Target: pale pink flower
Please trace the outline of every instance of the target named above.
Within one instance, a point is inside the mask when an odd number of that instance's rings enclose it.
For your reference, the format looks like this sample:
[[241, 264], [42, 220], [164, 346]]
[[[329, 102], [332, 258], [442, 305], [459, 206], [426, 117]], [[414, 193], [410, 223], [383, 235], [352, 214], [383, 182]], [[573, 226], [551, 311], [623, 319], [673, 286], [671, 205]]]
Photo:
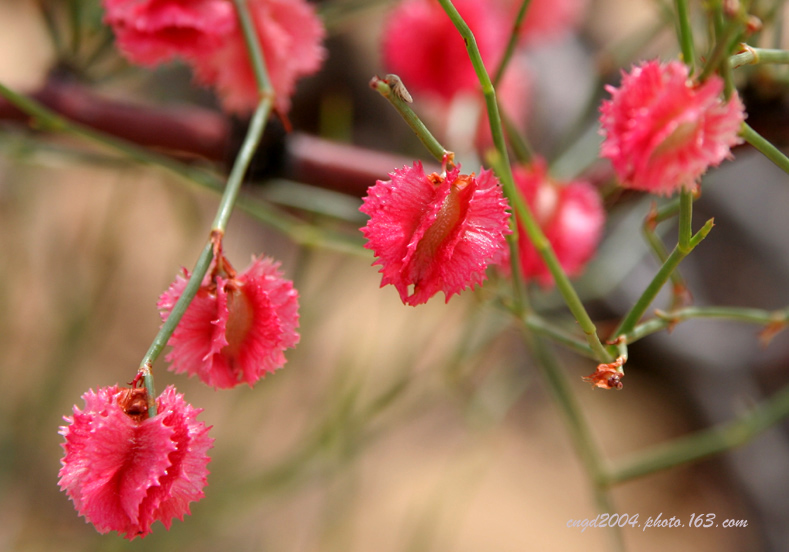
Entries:
[[[399, 75], [410, 92], [429, 93], [448, 101], [459, 92], [479, 90], [477, 78], [470, 61], [462, 38], [438, 2], [434, 0], [406, 0], [398, 5], [388, 17], [383, 34], [383, 62], [388, 71]], [[472, 30], [483, 59], [490, 72], [500, 60], [507, 42], [506, 28], [510, 27], [502, 12], [489, 2], [480, 0], [457, 0], [452, 3]]]
[[479, 175], [461, 175], [458, 166], [443, 176], [434, 173], [426, 176], [420, 162], [415, 162], [413, 166], [393, 171], [388, 181], [378, 181], [370, 188], [360, 210], [371, 217], [362, 231], [369, 242], [364, 246], [373, 251], [377, 259], [373, 265], [381, 265], [382, 285], [393, 284], [405, 305], [423, 304], [439, 291], [443, 291], [447, 302], [452, 295], [482, 282], [485, 278], [486, 267], [500, 257], [505, 241], [505, 234], [509, 233], [507, 203], [492, 171], [482, 170]]
[[[259, 40], [275, 96], [275, 106], [282, 113], [286, 113], [298, 79], [316, 72], [321, 66], [325, 53], [322, 43], [326, 33], [322, 23], [312, 6], [304, 0], [248, 0], [248, 5]], [[241, 28], [239, 24], [225, 38], [221, 46], [206, 54], [190, 60], [195, 69], [198, 81], [216, 88], [225, 110], [241, 113], [249, 113], [259, 104], [260, 96], [253, 69]]]
[[[599, 193], [590, 183], [580, 180], [565, 182], [554, 181], [549, 177], [544, 161], [538, 160], [529, 165], [513, 167], [513, 175], [516, 186], [531, 209], [537, 222], [551, 245], [562, 268], [570, 277], [580, 275], [597, 249], [605, 222], [605, 214]], [[523, 278], [535, 279], [543, 286], [552, 286], [553, 278], [519, 220], [519, 253]]]
[[[520, 30], [521, 42], [531, 46], [540, 42], [558, 38], [577, 27], [581, 23], [589, 0], [531, 0], [527, 10], [526, 15]], [[505, 0], [513, 17], [517, 14], [523, 0]]]
[[73, 417], [63, 417], [68, 424], [60, 428], [65, 455], [61, 461], [59, 487], [69, 496], [78, 512], [101, 533], [117, 531], [130, 540], [138, 536], [143, 537], [151, 532], [151, 525], [159, 519], [168, 530], [174, 517], [180, 520], [190, 512], [189, 503], [202, 498], [207, 475], [208, 451], [214, 443], [205, 424], [195, 419], [202, 409], [194, 409], [170, 385], [157, 399], [157, 416], [148, 418], [145, 389], [126, 389], [113, 386], [89, 391], [83, 395], [85, 409], [73, 408]]
[[206, 54], [220, 44], [223, 39], [236, 25], [236, 17], [232, 3], [227, 0], [103, 0], [105, 11], [105, 21], [114, 29], [121, 52], [133, 63], [150, 66], [170, 60], [175, 57], [195, 58]]
[[745, 117], [744, 106], [735, 92], [727, 102], [720, 97], [725, 83], [719, 76], [713, 75], [701, 84], [689, 81], [687, 67], [677, 60], [664, 64], [657, 61], [649, 61], [634, 67], [630, 73], [624, 73], [621, 87], [607, 86], [612, 98], [601, 104], [601, 132], [605, 137], [600, 154], [610, 159], [623, 186], [662, 195], [670, 195], [681, 188], [692, 190], [703, 173], [711, 166], [716, 166], [731, 156], [729, 148], [743, 141], [738, 135]]
[[[172, 362], [170, 369], [177, 373], [196, 375], [207, 384], [217, 388], [229, 388], [242, 383], [252, 385], [268, 373], [273, 372], [287, 363], [283, 351], [298, 344], [298, 294], [290, 281], [283, 278], [278, 264], [269, 258], [258, 258], [242, 273], [236, 276], [226, 259], [222, 258], [224, 278], [216, 273], [207, 276], [168, 342], [172, 349], [165, 359]], [[158, 303], [163, 321], [167, 318], [186, 286], [190, 274], [185, 270], [161, 296]]]

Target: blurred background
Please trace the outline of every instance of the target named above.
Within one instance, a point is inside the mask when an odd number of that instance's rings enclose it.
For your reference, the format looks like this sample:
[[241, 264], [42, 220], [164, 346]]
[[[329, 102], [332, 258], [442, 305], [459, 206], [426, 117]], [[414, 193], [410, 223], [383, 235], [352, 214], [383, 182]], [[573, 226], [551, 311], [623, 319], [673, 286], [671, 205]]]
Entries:
[[[201, 413], [215, 440], [206, 497], [168, 532], [157, 523], [151, 536], [129, 542], [116, 535], [100, 535], [79, 516], [57, 485], [62, 450], [58, 427], [87, 389], [128, 382], [161, 323], [154, 303], [182, 266], [191, 268], [204, 243], [219, 196], [156, 169], [125, 161], [73, 138], [43, 134], [11, 120], [0, 123], [0, 369], [6, 391], [0, 409], [0, 550], [118, 551], [123, 550], [355, 551], [610, 550], [609, 536], [600, 529], [568, 529], [568, 521], [596, 517], [590, 483], [519, 333], [507, 313], [491, 304], [497, 281], [444, 303], [439, 296], [417, 308], [403, 306], [393, 287], [379, 289], [380, 276], [354, 230], [364, 224], [359, 197], [267, 174], [264, 160], [246, 192], [359, 243], [351, 254], [300, 245], [242, 211], [234, 214], [225, 240], [226, 256], [241, 270], [256, 253], [276, 257], [301, 294], [301, 341], [283, 369], [251, 388], [216, 391], [155, 365], [158, 389], [173, 383]], [[760, 347], [756, 327], [697, 319], [633, 345], [623, 392], [593, 390], [580, 379], [594, 370], [593, 362], [561, 351], [562, 364], [606, 457], [612, 460], [736, 416], [789, 382], [789, 338], [780, 333], [767, 348]], [[612, 494], [617, 513], [688, 520], [692, 514], [748, 521], [747, 528], [624, 529], [628, 550], [784, 550], [789, 538], [789, 429], [784, 422], [741, 449], [617, 486]], [[739, 148], [735, 160], [708, 175], [695, 221], [715, 217], [716, 229], [681, 267], [697, 303], [776, 309], [789, 305], [788, 177], [751, 149]], [[567, 174], [595, 158], [596, 140], [580, 139], [567, 148], [562, 142], [598, 88], [598, 74], [617, 75], [610, 63], [631, 39], [654, 33], [631, 54], [640, 58], [677, 55], [672, 27], [661, 1], [589, 1], [579, 29], [527, 54], [534, 80], [527, 127], [538, 152], [557, 159], [556, 170]], [[428, 156], [388, 104], [367, 86], [371, 75], [386, 73], [379, 56], [380, 29], [394, 2], [335, 2], [320, 3], [329, 25], [329, 57], [322, 72], [301, 82], [291, 115], [295, 131], [393, 154], [404, 163]], [[658, 267], [638, 232], [651, 200], [635, 195], [612, 204], [605, 242], [578, 286], [596, 321], [609, 330], [636, 299]], [[1, 0], [0, 5], [0, 83], [30, 93], [41, 88], [58, 62], [40, 9], [51, 4], [25, 0]], [[113, 79], [93, 81], [95, 91], [113, 100], [155, 103], [164, 98], [212, 107], [209, 93], [190, 88], [187, 70], [177, 65], [152, 72], [125, 70]], [[776, 79], [769, 101], [756, 94], [747, 111], [766, 109], [779, 141], [785, 108], [785, 80]], [[546, 312], [563, 312], [555, 294], [546, 292], [538, 300]], [[666, 307], [669, 296], [659, 297], [655, 307]]]

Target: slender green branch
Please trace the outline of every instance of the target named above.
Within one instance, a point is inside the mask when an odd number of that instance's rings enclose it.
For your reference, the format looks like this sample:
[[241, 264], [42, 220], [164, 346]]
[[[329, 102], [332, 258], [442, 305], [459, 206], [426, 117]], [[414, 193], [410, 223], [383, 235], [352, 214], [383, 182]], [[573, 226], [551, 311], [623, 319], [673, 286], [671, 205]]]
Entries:
[[163, 350], [199, 288], [213, 258], [213, 245], [210, 241], [204, 248], [194, 267], [190, 278], [183, 292], [170, 313], [167, 319], [160, 328], [140, 364], [139, 373], [143, 375], [145, 386], [148, 391], [149, 415], [152, 416], [156, 414], [155, 404], [151, 413], [151, 403], [155, 398], [155, 392], [153, 388], [152, 366]]
[[265, 95], [255, 115], [263, 120], [262, 124], [251, 124], [241, 150], [246, 153], [237, 157], [219, 206], [212, 230], [212, 235], [202, 252], [195, 266], [184, 290], [141, 361], [139, 371], [144, 377], [144, 382], [148, 391], [149, 415], [153, 417], [156, 413], [155, 405], [151, 408], [154, 395], [153, 382], [151, 371], [153, 364], [163, 350], [199, 288], [213, 259], [214, 248], [215, 244], [213, 240], [215, 231], [223, 234], [239, 188], [254, 151], [261, 138], [273, 99]]
[[236, 158], [218, 208], [212, 227], [208, 242], [204, 248], [182, 293], [141, 361], [138, 373], [142, 374], [145, 387], [148, 392], [149, 416], [156, 416], [154, 383], [152, 373], [153, 364], [163, 350], [199, 288], [219, 247], [242, 182], [255, 151], [260, 143], [273, 103], [273, 95], [257, 37], [245, 0], [234, 0], [254, 67], [261, 100], [256, 110], [239, 153]]
[[775, 311], [747, 308], [716, 306], [706, 307], [689, 307], [678, 309], [668, 313], [657, 311], [657, 316], [637, 326], [630, 332], [625, 335], [627, 343], [632, 343], [644, 337], [671, 327], [686, 320], [697, 318], [707, 318], [728, 320], [738, 322], [743, 322], [767, 327], [774, 326], [778, 327], [787, 325], [789, 321], [789, 309]]
[[[521, 317], [526, 313], [531, 311], [531, 307], [529, 303], [527, 290], [521, 267], [520, 256], [519, 241], [524, 238], [517, 223], [518, 218], [514, 213], [510, 221], [511, 233], [506, 237], [510, 255], [510, 262], [514, 301], [513, 310], [516, 317]], [[497, 174], [501, 174], [510, 168], [504, 166], [505, 162], [497, 150], [489, 153], [487, 160]]]
[[[656, 209], [653, 204], [651, 211], [645, 219], [642, 228], [642, 234], [649, 245], [653, 253], [661, 264], [665, 263], [669, 256], [667, 249], [655, 230], [658, 223], [667, 218], [666, 214], [671, 213], [671, 216], [675, 216], [678, 210], [679, 203], [674, 202], [665, 206], [660, 210]], [[673, 288], [672, 299], [672, 310], [680, 306], [686, 296], [687, 285], [679, 270], [675, 269], [670, 276]]]
[[684, 250], [676, 246], [647, 287], [612, 335], [613, 338], [630, 333], [649, 307], [672, 273], [683, 259], [706, 237], [713, 227], [713, 221], [711, 218], [689, 241], [689, 248]]
[[688, 66], [690, 75], [694, 72], [695, 66], [695, 51], [692, 28], [689, 15], [687, 0], [674, 0], [678, 22], [678, 37], [681, 47], [684, 63]]
[[735, 69], [745, 65], [772, 64], [789, 64], [789, 50], [769, 49], [755, 48], [745, 44], [740, 45], [743, 50], [729, 58], [729, 64], [732, 69]]
[[211, 229], [224, 233], [228, 221], [239, 192], [246, 171], [260, 143], [272, 106], [272, 99], [271, 95], [264, 95], [251, 120], [247, 135], [238, 154], [232, 169], [214, 221]]
[[[719, 2], [714, 6], [713, 27], [715, 32], [716, 40], [721, 42], [726, 41], [727, 47], [722, 58], [716, 66], [717, 70], [724, 81], [724, 96], [727, 102], [735, 91], [735, 87], [731, 68], [727, 58], [734, 50], [736, 42], [741, 35], [744, 25], [739, 17], [730, 23], [729, 27], [724, 24], [727, 18], [723, 3]], [[726, 38], [726, 31], [731, 27], [737, 28], [737, 35], [731, 38]]]
[[743, 123], [740, 133], [741, 137], [764, 155], [771, 161], [785, 172], [789, 174], [789, 158], [782, 152], [757, 132], [747, 123]]
[[520, 30], [525, 19], [531, 0], [523, 0], [512, 26], [507, 46], [496, 70], [494, 74], [493, 81], [494, 87], [498, 87], [500, 84], [509, 62], [515, 49], [515, 47], [520, 37]]
[[656, 225], [670, 219], [678, 215], [680, 210], [680, 198], [676, 198], [657, 208], [654, 215], [649, 215]]
[[527, 328], [536, 334], [546, 337], [583, 356], [596, 360], [595, 354], [591, 347], [584, 341], [582, 337], [567, 331], [562, 328], [550, 323], [542, 317], [533, 313], [529, 313], [522, 317], [522, 321]]
[[[524, 329], [524, 338], [536, 356], [537, 364], [552, 396], [559, 409], [573, 444], [590, 481], [597, 508], [601, 512], [610, 512], [614, 511], [606, 486], [610, 476], [602, 454], [592, 434], [591, 429], [577, 401], [567, 380], [552, 351], [537, 337]], [[616, 549], [624, 550], [621, 531], [614, 527], [611, 532]]]
[[526, 139], [517, 128], [511, 118], [502, 110], [502, 121], [509, 143], [512, 148], [515, 157], [518, 162], [525, 164], [530, 163], [534, 157], [533, 149]]
[[735, 420], [712, 427], [638, 453], [619, 463], [606, 477], [605, 486], [611, 486], [667, 469], [699, 460], [744, 445], [789, 415], [789, 386], [786, 386], [770, 398], [762, 402], [747, 414]]
[[387, 82], [388, 76], [386, 80], [375, 77], [370, 81], [370, 86], [388, 100], [406, 122], [433, 157], [442, 162], [445, 156], [449, 157], [450, 163], [455, 155], [441, 145], [403, 98], [393, 92], [393, 87]]
[[678, 248], [683, 251], [688, 252], [692, 235], [692, 220], [693, 192], [683, 189], [680, 193], [679, 230], [678, 235]]
[[[464, 40], [468, 54], [482, 88], [484, 94], [493, 141], [501, 161], [501, 170], [499, 174], [504, 192], [514, 209], [517, 218], [523, 225], [529, 238], [549, 269], [556, 283], [557, 287], [585, 335], [600, 362], [611, 362], [611, 357], [601, 343], [595, 326], [554, 253], [553, 249], [528, 206], [523, 200], [515, 187], [503, 134], [501, 120], [494, 88], [483, 62], [473, 34], [450, 0], [438, 0]], [[516, 259], [510, 259], [515, 264]]]
[[728, 67], [727, 59], [743, 29], [743, 23], [740, 19], [731, 20], [721, 29], [716, 32], [716, 43], [699, 77], [700, 82], [704, 81], [724, 64]]
[[247, 49], [251, 59], [255, 76], [257, 87], [262, 99], [269, 95], [273, 99], [274, 90], [271, 84], [265, 61], [264, 55], [260, 44], [253, 20], [248, 10], [246, 0], [233, 0], [242, 29]]

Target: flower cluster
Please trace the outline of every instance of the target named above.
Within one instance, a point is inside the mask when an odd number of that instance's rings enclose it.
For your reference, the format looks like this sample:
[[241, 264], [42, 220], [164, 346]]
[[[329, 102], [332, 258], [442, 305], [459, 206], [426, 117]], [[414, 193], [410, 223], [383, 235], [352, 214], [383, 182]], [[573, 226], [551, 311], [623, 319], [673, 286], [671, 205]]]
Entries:
[[[241, 27], [230, 0], [103, 0], [106, 21], [115, 31], [121, 51], [133, 63], [150, 66], [176, 58], [182, 59], [194, 69], [199, 83], [216, 88], [225, 109], [242, 114], [253, 110], [259, 101], [258, 88]], [[275, 106], [281, 113], [287, 112], [297, 79], [318, 71], [325, 55], [322, 45], [325, 31], [313, 8], [305, 0], [249, 0], [248, 5], [275, 93]]]
[[679, 189], [693, 190], [699, 177], [711, 166], [717, 166], [730, 155], [730, 148], [741, 142], [738, 134], [745, 116], [744, 107], [735, 92], [727, 102], [721, 99], [724, 84], [721, 77], [714, 75], [701, 84], [690, 81], [687, 66], [677, 61], [664, 64], [657, 61], [649, 61], [637, 66], [629, 73], [624, 74], [620, 88], [606, 87], [613, 97], [602, 104], [600, 121], [604, 138], [601, 155], [610, 159], [623, 186], [660, 195], [670, 195]]
[[[83, 394], [84, 409], [76, 407], [59, 431], [65, 440], [59, 483], [79, 512], [101, 532], [117, 531], [129, 539], [146, 536], [157, 519], [169, 528], [173, 520], [190, 513], [190, 503], [203, 497], [212, 440], [204, 423], [196, 420], [201, 410], [191, 407], [171, 385], [155, 400], [139, 384], [141, 372], [129, 388], [105, 387]], [[484, 282], [488, 266], [511, 267], [505, 239], [511, 233], [509, 205], [492, 170], [464, 175], [448, 154], [440, 172], [426, 173], [420, 161], [396, 170], [369, 188], [360, 210], [370, 218], [361, 230], [380, 267], [381, 287], [392, 284], [405, 305], [420, 305], [442, 290], [446, 299]], [[730, 156], [746, 114], [736, 93], [723, 100], [724, 80], [714, 75], [703, 82], [693, 82], [685, 64], [650, 61], [634, 67], [601, 106], [602, 156], [610, 159], [622, 185], [662, 195], [694, 189], [703, 172]], [[222, 253], [221, 237], [215, 237], [213, 262], [167, 343], [173, 348], [166, 358], [172, 371], [195, 376], [213, 388], [231, 388], [244, 383], [251, 386], [286, 363], [284, 352], [299, 343], [298, 293], [270, 257], [253, 258], [248, 269], [238, 274]], [[226, 109], [243, 113], [255, 107], [259, 95], [250, 58], [235, 10], [229, 0], [103, 0], [107, 21], [116, 32], [119, 47], [132, 62], [149, 66], [180, 58], [192, 66], [199, 81], [216, 88]], [[447, 106], [465, 95], [479, 101], [478, 81], [461, 38], [439, 4], [431, 0], [405, 0], [396, 7], [386, 25], [383, 46], [385, 63], [412, 88]], [[582, 179], [564, 182], [551, 179], [543, 159], [513, 167], [514, 192], [523, 197], [564, 272], [579, 276], [598, 247], [606, 220], [598, 189]], [[276, 108], [285, 113], [298, 78], [317, 70], [324, 54], [321, 44], [325, 32], [312, 7], [303, 0], [248, 0], [252, 23], [264, 54], [276, 94]], [[472, 28], [485, 64], [495, 67], [505, 55], [507, 16], [521, 2], [457, 0], [453, 3]], [[585, 0], [534, 0], [521, 39], [522, 44], [573, 27], [585, 5]], [[548, 287], [554, 276], [529, 238], [522, 220], [517, 220], [519, 267], [523, 277]], [[517, 70], [507, 73], [500, 84], [498, 100], [510, 114], [524, 115], [529, 80]], [[184, 268], [157, 303], [164, 325], [185, 293], [190, 275]], [[600, 388], [621, 388], [623, 356], [610, 364], [602, 364], [586, 380]], [[442, 116], [451, 125], [453, 111], [447, 107]], [[477, 131], [478, 142], [491, 140]]]
[[73, 416], [64, 418], [68, 425], [60, 427], [65, 453], [59, 475], [59, 486], [73, 502], [78, 512], [100, 532], [118, 531], [128, 539], [149, 535], [153, 523], [159, 520], [169, 529], [173, 518], [181, 519], [190, 512], [189, 503], [202, 498], [207, 474], [208, 452], [213, 442], [204, 423], [195, 419], [202, 410], [193, 408], [170, 386], [156, 399], [157, 415], [148, 418], [146, 393], [144, 389], [125, 389], [113, 386], [89, 391], [83, 395], [85, 409], [73, 408]]
[[[201, 410], [192, 407], [170, 386], [156, 399], [156, 416], [149, 417], [147, 391], [139, 388], [124, 389], [114, 386], [85, 393], [85, 410], [74, 407], [74, 414], [60, 432], [65, 437], [60, 486], [72, 500], [77, 510], [101, 532], [118, 531], [130, 539], [151, 533], [151, 524], [159, 519], [168, 529], [173, 518], [182, 519], [189, 511], [189, 503], [201, 499], [206, 481], [208, 457], [206, 453], [214, 441], [207, 436], [208, 427], [194, 420]], [[284, 350], [298, 343], [298, 295], [291, 282], [283, 278], [278, 264], [268, 258], [255, 258], [247, 270], [238, 275], [219, 251], [210, 271], [169, 341], [173, 349], [167, 358], [176, 373], [186, 372], [217, 388], [229, 388], [244, 382], [250, 385], [285, 364]], [[158, 305], [165, 321], [184, 290], [189, 276], [185, 270], [161, 296]]]
[[[189, 503], [202, 498], [207, 475], [208, 451], [213, 442], [204, 423], [195, 421], [201, 410], [193, 408], [170, 386], [154, 401], [138, 384], [147, 377], [141, 370], [129, 388], [107, 387], [84, 394], [85, 409], [75, 408], [60, 432], [65, 439], [59, 486], [72, 500], [78, 512], [103, 533], [117, 531], [129, 539], [146, 536], [157, 519], [169, 529], [173, 518], [182, 519], [189, 511]], [[249, 385], [286, 364], [284, 351], [298, 344], [298, 295], [291, 282], [283, 278], [277, 263], [268, 258], [254, 258], [249, 268], [238, 275], [222, 254], [221, 233], [214, 238], [214, 257], [209, 271], [170, 338], [171, 353], [167, 357], [173, 371], [196, 376], [214, 388], [229, 388], [245, 382]], [[200, 81], [216, 86], [226, 108], [244, 113], [258, 102], [258, 91], [239, 22], [231, 3], [225, 0], [104, 0], [107, 22], [114, 28], [120, 48], [132, 62], [150, 66], [180, 57], [193, 65]], [[324, 53], [320, 44], [324, 31], [312, 8], [301, 0], [249, 0], [250, 15], [265, 55], [279, 111], [287, 110], [296, 79], [317, 69]], [[186, 269], [160, 297], [158, 304], [164, 324], [184, 292], [189, 275]]]
[[447, 302], [452, 295], [484, 281], [486, 267], [497, 262], [503, 254], [505, 235], [509, 233], [507, 205], [497, 180], [491, 171], [481, 169], [480, 176], [460, 174], [459, 166], [442, 175], [434, 173], [426, 175], [421, 163], [417, 162], [412, 166], [390, 172], [391, 181], [378, 181], [369, 190], [360, 210], [371, 218], [362, 230], [368, 242], [365, 246], [376, 254], [383, 275], [381, 285], [394, 284], [404, 304], [417, 305], [425, 302], [439, 291], [444, 291]]

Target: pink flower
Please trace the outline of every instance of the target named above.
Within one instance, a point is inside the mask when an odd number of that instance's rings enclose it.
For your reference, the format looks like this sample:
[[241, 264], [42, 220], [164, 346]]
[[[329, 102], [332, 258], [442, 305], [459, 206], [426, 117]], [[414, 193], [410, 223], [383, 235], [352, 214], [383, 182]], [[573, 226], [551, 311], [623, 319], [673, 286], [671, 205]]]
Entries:
[[394, 284], [404, 304], [413, 305], [424, 303], [439, 291], [444, 291], [447, 302], [452, 295], [482, 282], [485, 278], [486, 267], [500, 257], [505, 241], [504, 236], [509, 233], [507, 203], [492, 172], [481, 169], [480, 176], [461, 175], [458, 167], [441, 176], [435, 173], [426, 176], [420, 161], [412, 166], [391, 172], [389, 181], [378, 181], [370, 188], [360, 210], [371, 217], [362, 231], [368, 241], [365, 247], [372, 250], [378, 258], [374, 265], [381, 264], [382, 285]]
[[232, 4], [226, 0], [103, 0], [105, 11], [105, 21], [114, 29], [120, 49], [128, 59], [134, 63], [144, 65], [155, 65], [177, 57], [195, 58], [205, 55], [220, 44], [223, 39], [236, 25], [236, 16]]
[[[284, 351], [298, 344], [298, 294], [290, 281], [283, 278], [278, 264], [269, 258], [254, 259], [249, 268], [238, 276], [223, 256], [218, 268], [215, 262], [213, 275], [208, 275], [184, 315], [168, 343], [173, 348], [165, 360], [172, 362], [170, 369], [177, 373], [196, 375], [207, 384], [219, 388], [229, 388], [244, 382], [251, 386], [265, 375], [283, 366], [286, 362]], [[184, 269], [184, 274], [178, 276], [169, 289], [162, 294], [158, 304], [164, 322], [183, 291], [190, 274]]]
[[[248, 4], [261, 46], [266, 65], [275, 94], [275, 106], [282, 114], [288, 111], [297, 80], [318, 70], [325, 56], [322, 44], [326, 31], [311, 5], [303, 0], [248, 0]], [[250, 112], [257, 106], [260, 96], [241, 28], [238, 24], [225, 38], [221, 46], [206, 54], [190, 60], [194, 67], [199, 81], [216, 88], [226, 110], [242, 113]]]
[[620, 88], [607, 86], [612, 98], [602, 103], [600, 119], [604, 138], [601, 155], [610, 159], [623, 186], [661, 195], [670, 195], [680, 188], [692, 190], [703, 173], [711, 166], [716, 166], [730, 156], [730, 148], [743, 141], [737, 136], [745, 116], [743, 105], [735, 93], [729, 101], [722, 100], [723, 80], [715, 74], [699, 85], [688, 81], [688, 68], [676, 60], [663, 65], [659, 61], [649, 61], [634, 67], [630, 74], [624, 74]]
[[[479, 86], [462, 38], [438, 2], [434, 0], [406, 0], [397, 6], [389, 16], [383, 34], [383, 52], [384, 64], [389, 72], [398, 74], [411, 92], [428, 92], [449, 101], [458, 92], [478, 90]], [[490, 72], [499, 61], [507, 42], [506, 30], [509, 26], [502, 12], [488, 2], [480, 0], [457, 0], [453, 3], [474, 34], [483, 59]]]
[[[553, 39], [561, 36], [579, 25], [589, 0], [531, 0], [527, 10], [526, 15], [520, 30], [521, 41], [529, 45], [534, 45], [541, 41]], [[514, 18], [523, 0], [505, 0]]]
[[[513, 174], [516, 186], [532, 210], [537, 222], [553, 248], [561, 266], [569, 276], [578, 276], [595, 252], [601, 237], [605, 219], [605, 215], [599, 194], [592, 185], [584, 181], [561, 182], [553, 181], [548, 175], [544, 161], [538, 160], [531, 165], [514, 167]], [[524, 227], [519, 223], [519, 252], [523, 278], [535, 278], [544, 286], [552, 285], [553, 277], [527, 235]]]
[[202, 498], [207, 474], [208, 452], [213, 443], [203, 422], [198, 422], [195, 417], [203, 410], [192, 408], [171, 385], [157, 399], [157, 416], [148, 418], [145, 389], [123, 389], [113, 386], [100, 388], [96, 394], [91, 390], [84, 394], [85, 409], [73, 408], [73, 417], [63, 417], [68, 425], [60, 427], [60, 433], [65, 439], [59, 486], [73, 502], [77, 511], [101, 533], [117, 531], [130, 540], [150, 534], [153, 522], [160, 520], [168, 530], [174, 517], [180, 520], [190, 512], [189, 503]]

